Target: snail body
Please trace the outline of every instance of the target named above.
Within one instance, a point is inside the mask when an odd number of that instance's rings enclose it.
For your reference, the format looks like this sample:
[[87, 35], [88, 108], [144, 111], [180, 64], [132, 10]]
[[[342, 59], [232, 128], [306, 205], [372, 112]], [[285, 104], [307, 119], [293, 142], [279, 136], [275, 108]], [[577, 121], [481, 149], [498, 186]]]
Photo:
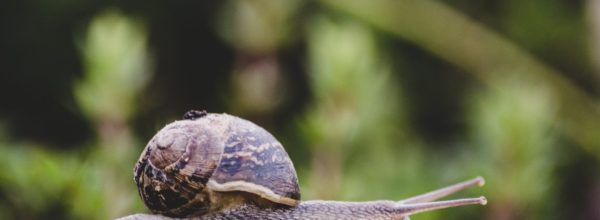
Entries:
[[184, 120], [176, 121], [164, 127], [151, 139], [142, 153], [134, 169], [134, 179], [144, 203], [153, 213], [171, 217], [205, 219], [392, 219], [401, 219], [415, 213], [435, 209], [468, 204], [485, 204], [485, 197], [478, 198], [432, 202], [441, 197], [474, 185], [483, 185], [483, 179], [478, 178], [405, 200], [399, 201], [344, 202], [332, 201], [301, 201], [298, 180], [293, 164], [283, 147], [269, 132], [251, 122], [231, 115], [207, 113], [202, 111], [189, 111], [184, 116]]

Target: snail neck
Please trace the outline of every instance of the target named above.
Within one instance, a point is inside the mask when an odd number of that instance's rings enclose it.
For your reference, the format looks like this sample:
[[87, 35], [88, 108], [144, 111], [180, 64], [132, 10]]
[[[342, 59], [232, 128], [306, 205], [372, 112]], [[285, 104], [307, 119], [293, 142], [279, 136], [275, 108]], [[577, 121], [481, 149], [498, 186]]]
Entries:
[[197, 220], [225, 220], [234, 217], [241, 219], [335, 219], [396, 219], [397, 216], [400, 220], [402, 215], [394, 212], [394, 201], [354, 202], [320, 201], [303, 201], [298, 206], [292, 207], [280, 205], [267, 207], [263, 204], [259, 204], [252, 202], [243, 203], [236, 207], [232, 207], [208, 214], [203, 216], [191, 218]]
[[406, 219], [410, 215], [421, 212], [458, 206], [479, 204], [484, 205], [486, 201], [484, 197], [476, 198], [462, 199], [443, 201], [416, 203], [406, 204], [401, 202], [385, 200], [378, 201], [358, 202], [324, 201], [317, 200], [300, 202], [299, 206], [291, 207], [282, 205], [272, 206], [266, 206], [250, 201], [231, 208], [212, 213], [201, 217], [192, 218], [192, 219], [201, 220], [209, 219], [220, 220], [230, 219], [234, 217], [241, 219], [344, 219]]

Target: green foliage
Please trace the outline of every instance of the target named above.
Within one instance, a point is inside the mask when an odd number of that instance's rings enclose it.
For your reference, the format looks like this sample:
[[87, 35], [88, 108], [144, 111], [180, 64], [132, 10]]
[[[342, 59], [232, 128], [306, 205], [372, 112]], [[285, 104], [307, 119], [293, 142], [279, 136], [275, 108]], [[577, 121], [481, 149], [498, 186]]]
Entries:
[[308, 29], [310, 76], [310, 88], [314, 95], [314, 99], [301, 124], [301, 128], [313, 154], [311, 176], [306, 178], [311, 184], [304, 188], [308, 198], [345, 198], [358, 192], [357, 188], [346, 189], [346, 186], [368, 184], [380, 182], [381, 178], [369, 178], [367, 182], [362, 178], [349, 178], [344, 175], [347, 169], [354, 170], [355, 161], [363, 159], [352, 157], [369, 157], [375, 155], [387, 157], [370, 161], [375, 164], [379, 161], [392, 161], [391, 154], [379, 154], [379, 152], [392, 150], [395, 144], [405, 141], [394, 138], [394, 134], [400, 133], [395, 125], [403, 116], [399, 108], [398, 87], [390, 72], [390, 65], [377, 53], [379, 49], [373, 32], [360, 24], [347, 21], [337, 22], [325, 16], [317, 16], [309, 24]]
[[[401, 199], [479, 175], [486, 178], [488, 185], [482, 189], [473, 189], [456, 197], [485, 195], [490, 199], [487, 207], [466, 207], [420, 214], [412, 219], [545, 219], [577, 212], [582, 219], [593, 219], [599, 177], [600, 139], [600, 113], [594, 91], [599, 91], [587, 45], [595, 43], [585, 35], [593, 30], [586, 24], [600, 22], [583, 16], [583, 6], [560, 1], [495, 1], [488, 3], [473, 1], [419, 1], [399, 0], [351, 1], [325, 0], [303, 3], [299, 1], [230, 1], [214, 4], [220, 11], [203, 14], [185, 3], [149, 3], [142, 6], [114, 3], [124, 9], [99, 10], [88, 21], [66, 34], [76, 36], [83, 76], [78, 79], [60, 84], [72, 90], [75, 107], [61, 96], [53, 100], [89, 122], [96, 135], [71, 149], [57, 147], [37, 139], [0, 129], [0, 219], [109, 219], [145, 210], [132, 180], [132, 169], [146, 140], [163, 124], [176, 116], [169, 113], [227, 103], [226, 109], [205, 109], [212, 112], [224, 111], [246, 117], [271, 131], [287, 147], [298, 171], [304, 199], [332, 199], [355, 200]], [[415, 104], [426, 102], [459, 101], [460, 110], [439, 116], [463, 125], [435, 132], [452, 133], [452, 138], [443, 138], [415, 128]], [[466, 80], [470, 82], [447, 82], [450, 88], [439, 89], [437, 80]], [[463, 94], [422, 94], [422, 92], [467, 91]], [[590, 176], [585, 184], [570, 176]], [[415, 79], [426, 81], [425, 88], [413, 85]], [[423, 127], [435, 129], [437, 121], [431, 120]], [[229, 73], [226, 77], [211, 71], [223, 69]], [[34, 121], [21, 126], [47, 126]], [[0, 125], [13, 123], [10, 114]], [[62, 129], [63, 124], [52, 124], [52, 129]], [[205, 51], [208, 57], [191, 56]], [[76, 7], [66, 3], [55, 7]], [[419, 71], [439, 71], [438, 75]], [[565, 152], [580, 152], [566, 157]], [[51, 82], [54, 76], [43, 76]]]
[[[477, 151], [477, 158], [473, 158], [482, 173], [495, 173], [488, 178], [488, 187], [494, 189], [487, 195], [498, 204], [511, 204], [512, 213], [525, 213], [523, 217], [539, 219], [545, 216], [539, 209], [544, 200], [557, 198], [549, 192], [553, 185], [552, 180], [552, 167], [556, 166], [556, 156], [552, 152], [557, 143], [556, 128], [557, 107], [549, 92], [545, 90], [528, 86], [522, 83], [507, 80], [499, 82], [499, 89], [489, 91], [478, 95], [473, 99], [472, 136], [476, 139], [473, 143]], [[492, 205], [496, 209], [506, 208], [499, 205]]]
[[136, 93], [143, 88], [148, 77], [150, 69], [149, 55], [146, 45], [147, 34], [142, 24], [126, 17], [113, 10], [109, 10], [98, 16], [91, 22], [88, 30], [80, 45], [86, 73], [85, 80], [76, 84], [74, 93], [84, 113], [91, 119], [102, 119], [106, 117], [113, 117], [117, 120], [127, 119], [134, 113]]
[[125, 215], [133, 210], [142, 210], [135, 186], [131, 181], [132, 166], [138, 155], [135, 146], [141, 145], [132, 136], [126, 121], [134, 112], [135, 97], [144, 86], [148, 75], [148, 52], [146, 48], [146, 34], [141, 26], [115, 11], [109, 11], [100, 15], [92, 21], [81, 47], [86, 66], [86, 77], [76, 85], [75, 92], [83, 112], [95, 123], [98, 139], [91, 141], [85, 152], [51, 152], [32, 144], [18, 144], [0, 143], [0, 150], [3, 156], [1, 166], [8, 168], [6, 172], [1, 172], [2, 193], [6, 195], [6, 199], [2, 214], [8, 219], [34, 219], [38, 218], [79, 219], [110, 219]]

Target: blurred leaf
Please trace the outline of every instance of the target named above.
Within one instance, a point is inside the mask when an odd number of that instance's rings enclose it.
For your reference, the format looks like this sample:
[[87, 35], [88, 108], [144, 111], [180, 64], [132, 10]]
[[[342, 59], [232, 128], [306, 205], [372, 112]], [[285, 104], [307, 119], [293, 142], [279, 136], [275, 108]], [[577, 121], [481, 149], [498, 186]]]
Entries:
[[518, 46], [444, 4], [437, 1], [421, 1], [405, 0], [397, 1], [385, 0], [348, 2], [337, 0], [321, 0], [322, 3], [332, 8], [348, 13], [373, 25], [393, 35], [414, 43], [421, 47], [462, 68], [479, 78], [491, 86], [495, 86], [494, 82], [504, 77], [513, 77], [537, 87], [548, 90], [560, 105], [560, 116], [561, 128], [577, 142], [600, 158], [600, 136], [594, 132], [600, 130], [600, 108], [596, 100], [564, 78], [560, 73], [545, 65]]
[[106, 119], [123, 120], [129, 118], [135, 109], [135, 97], [148, 80], [149, 64], [148, 50], [146, 46], [146, 32], [144, 26], [139, 22], [130, 19], [113, 10], [108, 10], [92, 21], [84, 41], [82, 42], [81, 49], [85, 60], [86, 78], [77, 84], [75, 91], [76, 96], [80, 105], [88, 116], [93, 119]]
[[491, 189], [488, 195], [490, 200], [495, 202], [491, 205], [491, 219], [497, 219], [501, 216], [517, 216], [524, 212], [527, 213], [525, 218], [542, 218], [547, 215], [536, 214], [542, 205], [538, 205], [545, 199], [551, 199], [552, 194], [549, 190], [552, 185], [552, 171], [555, 166], [555, 155], [551, 155], [556, 146], [556, 122], [558, 108], [550, 93], [546, 90], [532, 87], [522, 82], [506, 81], [499, 82], [498, 90], [491, 90], [475, 96], [473, 107], [473, 116], [471, 120], [473, 136], [477, 140], [474, 144], [479, 151], [474, 161], [486, 176]]
[[218, 29], [221, 36], [237, 49], [254, 53], [262, 53], [275, 50], [290, 37], [292, 37], [293, 17], [302, 2], [296, 0], [280, 1], [259, 0], [255, 1], [229, 0], [224, 2], [218, 21]]

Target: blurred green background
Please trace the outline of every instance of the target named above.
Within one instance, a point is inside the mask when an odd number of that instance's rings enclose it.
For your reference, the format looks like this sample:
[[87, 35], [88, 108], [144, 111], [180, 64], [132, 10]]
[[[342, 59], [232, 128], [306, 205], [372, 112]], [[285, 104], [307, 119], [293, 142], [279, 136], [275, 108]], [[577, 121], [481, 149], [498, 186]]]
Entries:
[[456, 208], [417, 215], [412, 219], [600, 219], [600, 2], [592, 0], [510, 0], [478, 1], [472, 0], [272, 1], [267, 0], [251, 1], [85, 1], [13, 0], [0, 3], [0, 219], [108, 219], [145, 211], [132, 179], [132, 168], [145, 144], [157, 130], [190, 109], [225, 112], [246, 118], [270, 130], [286, 147], [298, 171], [303, 199], [367, 200], [404, 198], [480, 175], [487, 179], [487, 186], [466, 191], [452, 198], [487, 195], [489, 205]]

